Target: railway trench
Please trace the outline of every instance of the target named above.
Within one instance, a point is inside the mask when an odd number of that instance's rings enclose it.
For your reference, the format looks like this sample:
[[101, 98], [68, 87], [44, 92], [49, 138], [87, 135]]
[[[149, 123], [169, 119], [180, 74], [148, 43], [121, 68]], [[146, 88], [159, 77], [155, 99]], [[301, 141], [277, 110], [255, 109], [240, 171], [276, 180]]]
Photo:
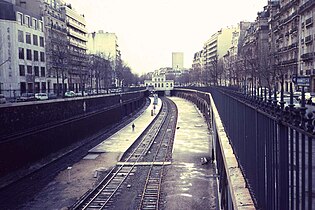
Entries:
[[[73, 208], [82, 209], [74, 206], [74, 204], [81, 200], [84, 196], [82, 196], [86, 190], [95, 188], [102, 178], [107, 175], [111, 169], [115, 172], [116, 168], [124, 165], [124, 169], [117, 173], [121, 177], [118, 179], [114, 179], [114, 183], [124, 179], [120, 187], [116, 190], [114, 195], [108, 201], [109, 206], [103, 206], [102, 200], [98, 205], [107, 209], [217, 209], [216, 178], [212, 163], [202, 165], [201, 158], [205, 157], [210, 160], [210, 134], [203, 116], [199, 113], [196, 107], [191, 103], [178, 98], [171, 98], [175, 103], [179, 110], [178, 120], [174, 116], [169, 118], [173, 123], [173, 127], [162, 127], [158, 130], [165, 130], [161, 142], [154, 141], [149, 149], [145, 150], [145, 157], [130, 161], [124, 162], [126, 154], [131, 151], [127, 149], [137, 137], [143, 131], [140, 131], [142, 126], [140, 121], [135, 120], [136, 130], [134, 133], [129, 125], [122, 131], [111, 137], [113, 139], [104, 141], [100, 146], [91, 150], [89, 154], [82, 160], [68, 169], [63, 171], [50, 183], [31, 201], [25, 204], [22, 209], [37, 209], [42, 208], [52, 209]], [[147, 111], [148, 119], [157, 116], [151, 116], [151, 106]], [[164, 107], [157, 106], [158, 110]], [[167, 139], [171, 142], [162, 142]], [[144, 125], [146, 120], [142, 120]], [[123, 152], [127, 150], [123, 157]], [[105, 194], [110, 192], [105, 190]], [[147, 192], [144, 186], [147, 186]], [[128, 172], [130, 176], [126, 176]], [[114, 188], [111, 183], [111, 188]], [[175, 138], [173, 143], [174, 134]]]

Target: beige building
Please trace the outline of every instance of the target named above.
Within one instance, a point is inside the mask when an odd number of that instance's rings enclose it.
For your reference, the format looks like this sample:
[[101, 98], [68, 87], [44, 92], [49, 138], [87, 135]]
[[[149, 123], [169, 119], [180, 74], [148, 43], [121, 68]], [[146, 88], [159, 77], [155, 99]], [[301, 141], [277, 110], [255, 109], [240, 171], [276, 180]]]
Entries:
[[183, 52], [173, 52], [172, 55], [172, 68], [175, 70], [182, 70], [184, 67], [184, 56]]

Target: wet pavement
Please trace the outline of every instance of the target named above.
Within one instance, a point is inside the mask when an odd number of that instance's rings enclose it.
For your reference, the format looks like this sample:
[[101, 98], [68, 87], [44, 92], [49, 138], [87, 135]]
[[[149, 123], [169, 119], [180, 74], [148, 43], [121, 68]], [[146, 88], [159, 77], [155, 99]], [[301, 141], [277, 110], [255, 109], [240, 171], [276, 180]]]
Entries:
[[172, 97], [171, 99], [174, 101], [178, 109], [178, 120], [173, 149], [173, 154], [172, 165], [167, 167], [162, 187], [162, 208], [168, 210], [187, 209], [218, 209], [217, 190], [217, 184], [214, 166], [212, 163], [203, 164], [202, 158], [212, 159], [210, 157], [211, 146], [210, 143], [210, 135], [205, 120], [194, 104], [185, 100], [180, 98]]

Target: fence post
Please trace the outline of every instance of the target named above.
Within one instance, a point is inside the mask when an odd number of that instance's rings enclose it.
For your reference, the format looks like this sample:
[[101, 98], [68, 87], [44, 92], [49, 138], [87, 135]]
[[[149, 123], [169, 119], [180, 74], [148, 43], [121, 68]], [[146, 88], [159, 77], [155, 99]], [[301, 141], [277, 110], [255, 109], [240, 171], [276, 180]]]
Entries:
[[279, 195], [279, 207], [282, 209], [289, 209], [289, 167], [288, 163], [289, 159], [288, 152], [288, 128], [281, 123], [283, 122], [279, 122], [278, 124], [279, 132], [279, 177], [279, 188], [280, 186]]

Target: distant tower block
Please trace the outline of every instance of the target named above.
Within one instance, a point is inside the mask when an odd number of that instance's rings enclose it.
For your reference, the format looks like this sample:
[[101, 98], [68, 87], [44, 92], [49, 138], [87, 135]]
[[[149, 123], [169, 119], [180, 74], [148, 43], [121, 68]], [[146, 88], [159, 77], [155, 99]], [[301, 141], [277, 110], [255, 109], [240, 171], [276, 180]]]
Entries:
[[183, 52], [173, 52], [172, 55], [172, 68], [175, 70], [179, 70], [183, 69], [184, 56]]

